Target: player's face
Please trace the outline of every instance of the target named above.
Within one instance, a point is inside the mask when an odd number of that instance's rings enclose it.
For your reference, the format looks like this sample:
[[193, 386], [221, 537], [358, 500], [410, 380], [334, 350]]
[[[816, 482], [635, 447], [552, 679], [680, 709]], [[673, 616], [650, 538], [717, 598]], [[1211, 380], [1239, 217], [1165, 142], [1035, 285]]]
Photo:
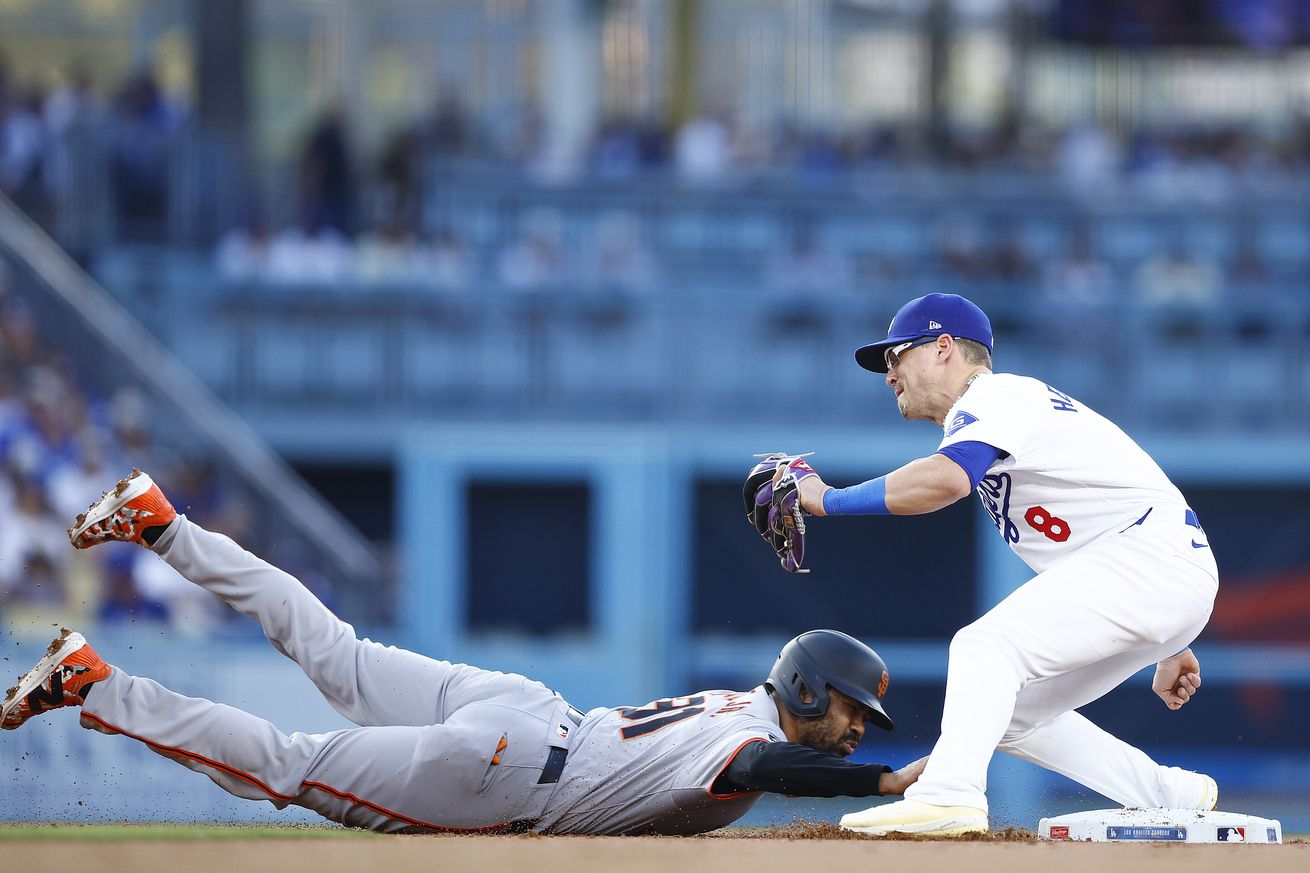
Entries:
[[935, 420], [937, 414], [930, 407], [932, 370], [930, 365], [935, 359], [932, 342], [913, 344], [898, 352], [890, 349], [887, 355], [888, 369], [885, 382], [894, 392], [900, 413], [908, 420]]
[[829, 688], [830, 699], [828, 708], [824, 715], [816, 718], [801, 720], [800, 730], [802, 734], [799, 742], [814, 749], [841, 757], [846, 757], [853, 753], [861, 741], [865, 730], [865, 719], [870, 713], [868, 708], [842, 693]]

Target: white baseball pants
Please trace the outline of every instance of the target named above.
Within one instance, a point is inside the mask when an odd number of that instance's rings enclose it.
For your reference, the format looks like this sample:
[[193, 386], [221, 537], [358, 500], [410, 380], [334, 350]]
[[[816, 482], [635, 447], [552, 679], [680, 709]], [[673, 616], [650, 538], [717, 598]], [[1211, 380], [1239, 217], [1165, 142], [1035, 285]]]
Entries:
[[[1208, 545], [1192, 546], [1200, 530], [1184, 523], [1184, 507], [1156, 507], [1143, 523], [1086, 547], [1032, 579], [982, 617], [957, 633], [951, 644], [941, 734], [921, 779], [906, 792], [906, 797], [937, 805], [986, 808], [986, 769], [995, 748], [1060, 773], [1126, 806], [1192, 808], [1202, 797], [1205, 781], [1199, 774], [1156, 764], [1143, 752], [1101, 730], [1074, 710], [1105, 695], [1138, 671], [1188, 647], [1207, 623], [1218, 587], [1218, 573]], [[1143, 705], [1164, 705], [1145, 689]]]

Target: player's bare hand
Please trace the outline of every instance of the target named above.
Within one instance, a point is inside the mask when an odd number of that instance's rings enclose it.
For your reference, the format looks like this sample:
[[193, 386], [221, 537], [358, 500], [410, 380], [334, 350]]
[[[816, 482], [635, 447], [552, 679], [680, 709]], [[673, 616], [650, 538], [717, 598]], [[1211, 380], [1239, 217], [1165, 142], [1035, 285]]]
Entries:
[[1152, 686], [1155, 692], [1170, 710], [1177, 710], [1189, 701], [1199, 690], [1201, 686], [1200, 663], [1190, 648], [1158, 663]]
[[881, 775], [879, 782], [879, 790], [881, 795], [903, 795], [906, 789], [915, 783], [922, 773], [929, 759], [925, 756], [896, 771], [886, 772]]
[[824, 493], [831, 488], [818, 475], [814, 474], [799, 479], [797, 483], [801, 508], [812, 515], [821, 516], [825, 515], [822, 498]]

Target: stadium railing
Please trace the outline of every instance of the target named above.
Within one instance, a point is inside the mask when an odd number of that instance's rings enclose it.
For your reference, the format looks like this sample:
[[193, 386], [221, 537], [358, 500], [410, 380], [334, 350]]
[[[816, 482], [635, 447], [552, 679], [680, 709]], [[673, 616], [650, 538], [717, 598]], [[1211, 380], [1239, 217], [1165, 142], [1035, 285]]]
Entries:
[[212, 461], [248, 494], [266, 539], [277, 540], [279, 533], [298, 541], [303, 559], [329, 579], [342, 602], [366, 620], [386, 619], [384, 598], [377, 596], [384, 572], [373, 547], [312, 489], [172, 353], [115, 301], [27, 217], [9, 201], [0, 196], [0, 257], [10, 276], [7, 287], [36, 321], [44, 340], [72, 362], [81, 382], [104, 397], [129, 384], [143, 389], [161, 409], [152, 425], [161, 440], [167, 440], [180, 453], [191, 452]]

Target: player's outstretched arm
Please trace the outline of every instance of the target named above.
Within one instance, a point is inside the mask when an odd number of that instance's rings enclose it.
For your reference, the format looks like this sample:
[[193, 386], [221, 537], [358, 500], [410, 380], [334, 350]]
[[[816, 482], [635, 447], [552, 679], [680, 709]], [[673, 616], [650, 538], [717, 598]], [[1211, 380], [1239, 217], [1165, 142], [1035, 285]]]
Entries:
[[768, 742], [760, 741], [748, 743], [739, 749], [712, 787], [713, 793], [720, 794], [744, 790], [758, 790], [804, 797], [864, 797], [901, 793], [918, 779], [927, 758], [917, 761], [895, 772], [888, 765], [872, 763], [856, 764], [835, 755], [790, 741]]
[[1197, 692], [1201, 685], [1200, 664], [1194, 653], [1188, 648], [1177, 654], [1158, 663], [1152, 686], [1154, 691], [1170, 710], [1177, 710], [1189, 701]]
[[974, 489], [969, 476], [959, 464], [942, 454], [934, 454], [906, 464], [886, 476], [848, 488], [834, 489], [815, 475], [798, 481], [802, 509], [814, 515], [915, 515], [933, 512], [955, 503]]

